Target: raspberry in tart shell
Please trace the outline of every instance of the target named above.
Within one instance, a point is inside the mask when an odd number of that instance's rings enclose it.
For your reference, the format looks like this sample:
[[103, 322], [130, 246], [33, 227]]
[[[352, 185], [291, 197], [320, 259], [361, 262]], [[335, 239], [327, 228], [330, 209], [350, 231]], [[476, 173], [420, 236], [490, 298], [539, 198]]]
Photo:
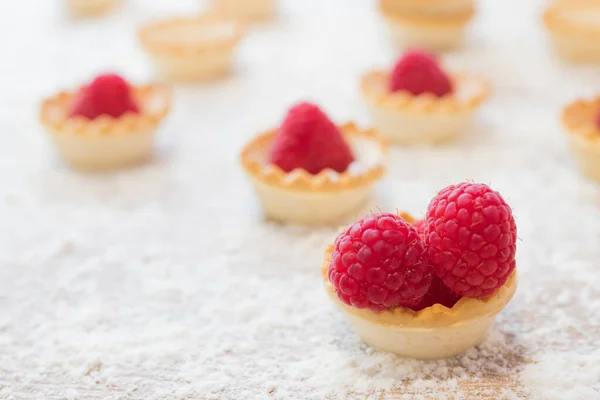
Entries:
[[[130, 86], [114, 75], [106, 75], [99, 78], [75, 91], [65, 91], [43, 101], [40, 112], [40, 121], [49, 133], [60, 154], [67, 163], [76, 169], [89, 170], [103, 170], [117, 168], [139, 163], [149, 159], [153, 152], [155, 132], [163, 118], [167, 115], [170, 104], [170, 91], [162, 85]], [[122, 97], [113, 98], [115, 88], [120, 88]]]
[[329, 225], [339, 223], [362, 208], [368, 199], [372, 186], [385, 174], [385, 156], [387, 152], [387, 145], [374, 131], [361, 129], [352, 123], [337, 125], [355, 160], [341, 173], [327, 167], [314, 175], [300, 167], [288, 172], [271, 162], [271, 151], [278, 134], [278, 129], [273, 129], [250, 140], [243, 148], [241, 154], [241, 164], [252, 183], [261, 202], [264, 213], [267, 217], [278, 221], [304, 225]]
[[[424, 67], [423, 75], [413, 71], [404, 74], [408, 77], [416, 76], [420, 82], [406, 82], [403, 87], [407, 90], [390, 91], [392, 71], [375, 70], [367, 73], [361, 78], [360, 85], [362, 95], [367, 107], [375, 130], [396, 145], [433, 145], [454, 139], [465, 130], [479, 107], [490, 94], [491, 88], [486, 80], [471, 74], [443, 73], [443, 66], [433, 67], [429, 61]], [[410, 68], [414, 69], [425, 63], [411, 63]], [[402, 65], [404, 56], [398, 61], [397, 65]]]
[[[340, 282], [330, 282], [330, 268], [334, 261], [333, 256], [337, 244], [328, 247], [325, 252], [325, 257], [321, 270], [326, 293], [332, 302], [343, 311], [349, 321], [364, 342], [379, 350], [394, 353], [400, 356], [421, 359], [439, 359], [453, 356], [481, 343], [484, 339], [497, 314], [505, 307], [514, 295], [517, 285], [516, 271], [511, 274], [505, 284], [496, 291], [493, 296], [481, 299], [464, 296], [458, 299], [451, 292], [437, 293], [435, 300], [424, 296], [423, 301], [412, 306], [416, 311], [407, 307], [395, 307], [376, 312], [367, 307], [359, 308], [348, 304], [340, 299], [336, 287], [340, 287]], [[434, 279], [431, 288], [437, 283]]]

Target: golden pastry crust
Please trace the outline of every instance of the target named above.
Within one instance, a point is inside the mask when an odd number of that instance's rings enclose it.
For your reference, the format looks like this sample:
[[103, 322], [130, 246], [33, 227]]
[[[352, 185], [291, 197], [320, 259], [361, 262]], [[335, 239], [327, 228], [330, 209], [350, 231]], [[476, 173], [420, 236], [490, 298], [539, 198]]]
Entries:
[[593, 0], [570, 0], [568, 1], [556, 1], [544, 12], [543, 17], [544, 22], [547, 29], [554, 33], [580, 37], [587, 40], [594, 40], [589, 36], [593, 36], [596, 38], [600, 38], [600, 25], [596, 23], [581, 23], [575, 20], [571, 17], [576, 13], [587, 14], [595, 11], [600, 14], [600, 2]]
[[[380, 2], [380, 11], [383, 16], [391, 22], [400, 24], [416, 26], [424, 28], [440, 28], [461, 27], [465, 25], [471, 20], [475, 13], [475, 8], [471, 5], [458, 12], [429, 12], [425, 10], [421, 11], [417, 10], [408, 6], [388, 5], [387, 2]], [[433, 9], [436, 4], [427, 5], [423, 4], [422, 6]]]
[[492, 91], [489, 83], [485, 79], [464, 75], [454, 75], [452, 80], [455, 90], [450, 94], [441, 98], [429, 93], [422, 94], [417, 96], [405, 91], [390, 93], [386, 87], [389, 80], [389, 73], [384, 71], [374, 71], [368, 73], [361, 78], [360, 86], [362, 94], [365, 98], [383, 108], [401, 110], [421, 114], [449, 114], [476, 109], [482, 102], [488, 98]]
[[595, 119], [600, 110], [600, 97], [590, 100], [579, 100], [567, 106], [563, 111], [561, 120], [564, 127], [569, 134], [579, 136], [595, 142], [600, 141], [600, 130], [595, 123]]
[[[138, 35], [140, 41], [143, 47], [149, 52], [156, 54], [160, 54], [176, 56], [192, 56], [199, 53], [204, 53], [219, 50], [223, 50], [232, 49], [239, 41], [243, 36], [243, 28], [241, 24], [234, 19], [228, 17], [212, 14], [204, 14], [191, 18], [175, 18], [162, 21], [148, 23], [140, 28]], [[182, 35], [167, 37], [171, 32], [188, 28], [194, 29], [200, 27], [205, 27], [207, 30], [220, 25], [230, 25], [230, 30], [220, 35], [212, 35], [211, 40], [202, 40], [198, 41], [189, 39], [188, 35]]]
[[[385, 167], [382, 162], [370, 167], [358, 174], [347, 171], [340, 173], [327, 169], [322, 171], [318, 174], [313, 175], [304, 170], [300, 169], [287, 173], [274, 165], [268, 165], [259, 159], [258, 155], [265, 152], [271, 144], [278, 130], [274, 129], [268, 132], [258, 136], [245, 145], [241, 153], [241, 163], [247, 174], [268, 185], [287, 190], [316, 192], [330, 192], [357, 188], [370, 185], [385, 174]], [[378, 144], [382, 154], [386, 154], [388, 146], [386, 141], [378, 136], [373, 130], [360, 130], [353, 122], [339, 126], [345, 136], [368, 139]]]
[[40, 120], [43, 126], [55, 134], [68, 133], [82, 135], [93, 135], [97, 136], [128, 133], [146, 132], [154, 129], [167, 114], [170, 106], [170, 90], [162, 85], [154, 84], [145, 86], [133, 87], [133, 95], [140, 108], [140, 114], [128, 113], [118, 118], [102, 115], [92, 120], [82, 117], [68, 118], [68, 111], [77, 92], [61, 92], [54, 96], [43, 101], [40, 110]]
[[432, 306], [416, 312], [407, 308], [400, 307], [390, 310], [377, 313], [367, 309], [360, 309], [346, 305], [340, 301], [335, 293], [335, 289], [328, 279], [328, 269], [331, 262], [331, 257], [334, 245], [330, 245], [325, 252], [325, 257], [321, 269], [326, 291], [332, 301], [345, 311], [360, 318], [378, 324], [389, 326], [424, 328], [440, 328], [477, 319], [486, 316], [493, 316], [500, 312], [508, 303], [515, 293], [517, 285], [516, 271], [512, 273], [506, 283], [494, 295], [484, 299], [462, 297], [451, 309], [440, 304], [436, 304]]

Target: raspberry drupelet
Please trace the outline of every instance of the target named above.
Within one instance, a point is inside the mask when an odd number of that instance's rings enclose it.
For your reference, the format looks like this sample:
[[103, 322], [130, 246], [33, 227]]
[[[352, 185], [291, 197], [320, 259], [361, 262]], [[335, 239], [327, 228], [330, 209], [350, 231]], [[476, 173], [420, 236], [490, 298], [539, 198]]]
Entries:
[[515, 222], [511, 209], [500, 194], [484, 184], [461, 183], [442, 189], [429, 205], [426, 216], [426, 231], [425, 240], [428, 250], [429, 259], [435, 270], [435, 274], [443, 280], [444, 285], [456, 293], [464, 296], [480, 298], [490, 297], [497, 289], [504, 285], [515, 268], [515, 259], [517, 235]]
[[329, 280], [335, 288], [338, 298], [346, 304], [359, 308], [368, 308], [374, 311], [381, 311], [397, 307], [410, 307], [418, 304], [429, 289], [433, 274], [432, 268], [428, 262], [425, 247], [416, 229], [399, 216], [394, 214], [383, 213], [368, 216], [351, 225], [336, 238], [328, 273]]

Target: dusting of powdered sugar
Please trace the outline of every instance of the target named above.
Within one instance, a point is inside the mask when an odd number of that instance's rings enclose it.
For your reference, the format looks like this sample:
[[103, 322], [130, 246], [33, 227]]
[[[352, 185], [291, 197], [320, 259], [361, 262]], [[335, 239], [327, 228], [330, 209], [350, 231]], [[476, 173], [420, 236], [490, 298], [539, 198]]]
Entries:
[[514, 209], [518, 227], [518, 292], [498, 317], [486, 342], [456, 357], [438, 361], [414, 361], [375, 351], [362, 343], [324, 293], [320, 271], [324, 248], [334, 240], [338, 227], [314, 229], [278, 225], [262, 219], [258, 202], [239, 164], [239, 149], [254, 135], [277, 122], [287, 106], [302, 99], [319, 103], [337, 120], [369, 125], [358, 91], [358, 77], [372, 66], [390, 65], [398, 51], [391, 46], [373, 4], [360, 0], [282, 1], [283, 15], [273, 24], [254, 28], [240, 45], [235, 74], [221, 82], [200, 86], [176, 86], [172, 112], [160, 131], [158, 159], [151, 165], [111, 174], [78, 174], [61, 165], [35, 118], [39, 99], [60, 87], [72, 87], [99, 71], [112, 68], [141, 83], [153, 73], [135, 41], [134, 26], [155, 17], [196, 10], [196, 1], [129, 1], [116, 13], [99, 19], [75, 20], [63, 14], [56, 2], [40, 1], [34, 14], [21, 2], [12, 2], [11, 13], [0, 13], [3, 28], [19, 41], [7, 41], [7, 72], [0, 75], [5, 100], [0, 111], [3, 130], [0, 163], [0, 267], [0, 398], [9, 400], [154, 399], [280, 399], [599, 399], [600, 369], [600, 273], [596, 264], [600, 257], [600, 189], [579, 177], [557, 123], [561, 105], [578, 96], [589, 96], [598, 82], [597, 70], [564, 66], [550, 53], [538, 23], [541, 1], [515, 2], [481, 1], [468, 46], [448, 57], [451, 62], [491, 78], [495, 95], [482, 107], [470, 132], [458, 143], [435, 149], [391, 149], [388, 172], [364, 212], [406, 210], [421, 218], [431, 197], [444, 185], [466, 179], [488, 183], [501, 192]]

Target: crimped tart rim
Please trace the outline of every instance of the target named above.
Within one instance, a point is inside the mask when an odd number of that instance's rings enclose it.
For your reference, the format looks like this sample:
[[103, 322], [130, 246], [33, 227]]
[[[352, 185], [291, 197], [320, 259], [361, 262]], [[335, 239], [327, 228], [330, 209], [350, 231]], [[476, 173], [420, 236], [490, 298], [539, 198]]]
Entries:
[[455, 74], [452, 78], [455, 88], [468, 80], [475, 82], [480, 86], [478, 92], [465, 99], [460, 99], [456, 97], [455, 92], [441, 98], [430, 93], [426, 93], [416, 96], [407, 91], [403, 91], [391, 93], [386, 90], [377, 90], [376, 86], [380, 86], [387, 87], [387, 82], [389, 79], [389, 72], [383, 71], [370, 71], [361, 78], [360, 85], [361, 91], [364, 97], [380, 106], [401, 111], [409, 111], [422, 114], [437, 114], [442, 113], [451, 114], [474, 109], [480, 106], [490, 95], [492, 91], [491, 87], [487, 80], [459, 74]]
[[[184, 17], [172, 18], [150, 22], [142, 26], [138, 31], [138, 37], [140, 42], [145, 49], [151, 53], [175, 55], [181, 56], [225, 49], [231, 49], [242, 39], [244, 32], [243, 27], [240, 21], [232, 17], [216, 13], [207, 13], [192, 17]], [[207, 25], [216, 23], [224, 23], [233, 25], [233, 30], [231, 35], [224, 35], [224, 37], [207, 42], [193, 44], [189, 43], [182, 43], [155, 41], [154, 37], [159, 31], [164, 30], [175, 29], [183, 25]]]
[[[168, 88], [159, 84], [132, 86], [133, 94], [138, 103], [142, 105], [140, 114], [128, 113], [116, 118], [106, 115], [102, 115], [92, 120], [79, 116], [69, 118], [67, 111], [76, 95], [76, 91], [63, 91], [43, 101], [40, 110], [40, 123], [55, 134], [69, 133], [81, 135], [105, 135], [144, 132], [155, 129], [160, 122], [169, 112], [171, 94]], [[158, 107], [144, 107], [157, 99], [161, 99]]]
[[[508, 303], [515, 293], [517, 285], [517, 272], [513, 271], [507, 282], [490, 297], [482, 299], [462, 297], [451, 309], [440, 304], [436, 304], [416, 312], [408, 308], [400, 307], [380, 312], [375, 312], [368, 309], [360, 309], [347, 305], [340, 301], [333, 286], [328, 280], [328, 271], [334, 246], [330, 244], [325, 251], [324, 261], [321, 267], [321, 272], [327, 294], [332, 301], [343, 310], [360, 318], [376, 324], [398, 327], [415, 328], [440, 328], [458, 324], [468, 323], [473, 320], [487, 316], [493, 316], [499, 313]], [[401, 212], [401, 215], [413, 219], [408, 215]]]
[[[365, 130], [360, 129], [353, 123], [348, 123], [339, 126], [344, 135], [355, 136], [370, 140], [378, 145], [382, 156], [382, 161], [376, 165], [368, 168], [359, 174], [355, 174], [348, 171], [341, 173], [336, 172], [330, 169], [326, 169], [315, 175], [309, 173], [302, 169], [297, 169], [291, 172], [287, 173], [277, 166], [263, 163], [253, 158], [253, 153], [263, 149], [270, 145], [278, 129], [273, 129], [257, 136], [247, 143], [242, 150], [240, 158], [243, 169], [250, 177], [270, 186], [286, 190], [318, 192], [331, 192], [358, 188], [370, 185], [384, 175], [386, 170], [383, 159], [388, 149], [387, 141], [379, 136], [373, 129]], [[290, 175], [294, 178], [289, 179]]]
[[594, 125], [594, 117], [596, 113], [600, 112], [600, 96], [590, 100], [578, 100], [566, 106], [562, 112], [561, 121], [568, 134], [584, 138], [589, 141], [600, 142], [600, 129]]
[[583, 0], [571, 0], [569, 1], [557, 1], [547, 8], [543, 15], [543, 20], [547, 29], [553, 33], [558, 33], [578, 35], [584, 36], [589, 35], [593, 35], [600, 36], [600, 25], [588, 24], [579, 24], [572, 22], [567, 18], [563, 18], [564, 13], [576, 10], [584, 10], [582, 11], [597, 9], [600, 11], [600, 4]]

